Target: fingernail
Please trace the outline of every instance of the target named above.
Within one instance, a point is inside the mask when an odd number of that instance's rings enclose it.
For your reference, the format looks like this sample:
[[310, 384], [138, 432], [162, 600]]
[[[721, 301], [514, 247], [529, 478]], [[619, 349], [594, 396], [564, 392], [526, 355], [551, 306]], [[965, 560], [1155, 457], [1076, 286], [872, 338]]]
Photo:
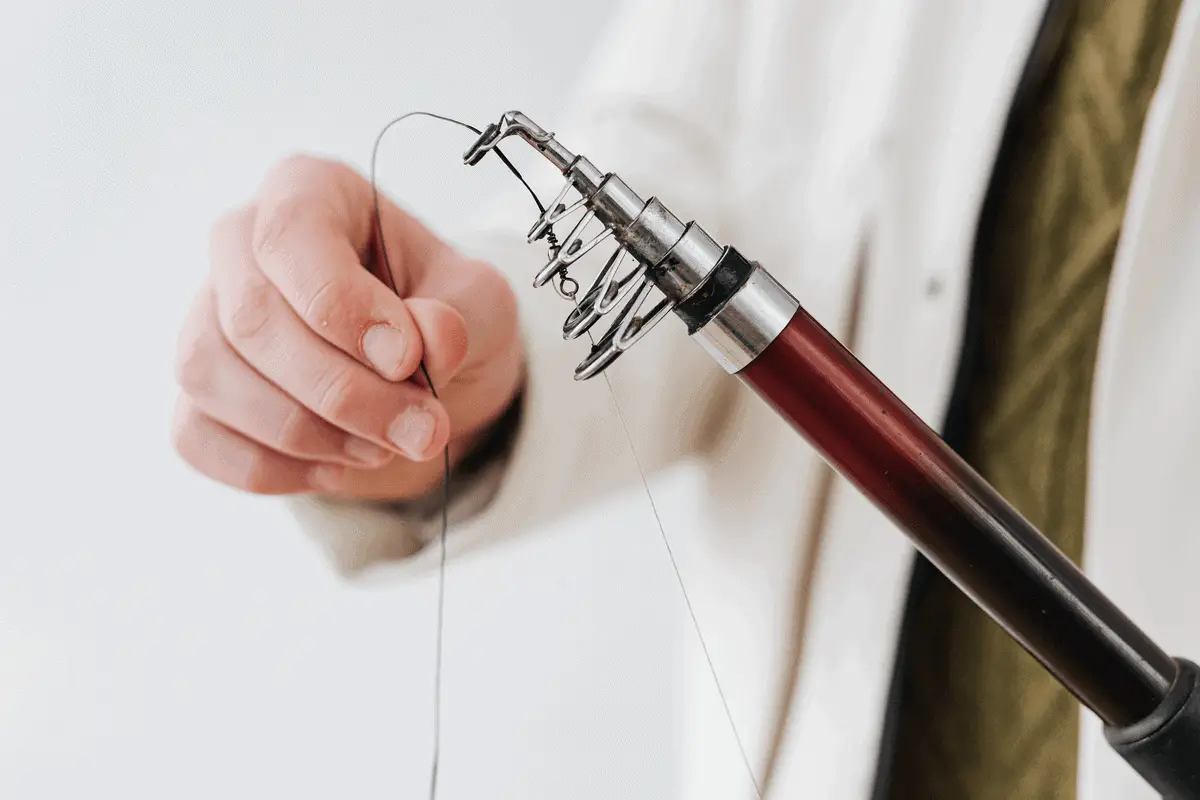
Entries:
[[385, 377], [396, 377], [406, 353], [406, 341], [402, 333], [392, 326], [385, 324], [376, 324], [369, 328], [363, 336], [361, 344], [364, 356], [379, 373]]
[[383, 448], [362, 439], [351, 437], [346, 441], [345, 452], [352, 460], [369, 465], [375, 465], [384, 463], [389, 460], [392, 454]]
[[420, 458], [426, 452], [433, 437], [436, 421], [431, 413], [421, 408], [414, 406], [405, 410], [393, 423], [389, 430], [389, 439], [411, 458]]

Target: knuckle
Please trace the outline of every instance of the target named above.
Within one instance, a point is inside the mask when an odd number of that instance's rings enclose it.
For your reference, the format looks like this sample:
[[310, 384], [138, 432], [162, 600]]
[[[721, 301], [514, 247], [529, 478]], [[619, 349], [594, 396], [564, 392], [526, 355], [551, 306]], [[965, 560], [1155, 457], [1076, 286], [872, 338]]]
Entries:
[[245, 283], [224, 306], [221, 316], [223, 329], [231, 342], [244, 342], [253, 340], [261, 335], [268, 325], [271, 317], [270, 288], [264, 283]]
[[264, 207], [256, 218], [251, 244], [255, 256], [261, 258], [270, 256], [280, 250], [280, 244], [310, 213], [307, 203], [300, 196], [288, 195]]
[[358, 174], [345, 164], [305, 154], [295, 154], [280, 161], [270, 170], [260, 192], [253, 244], [256, 253], [270, 251], [292, 226], [319, 211], [327, 211], [346, 190], [355, 185], [351, 182]]
[[357, 178], [358, 174], [348, 165], [340, 161], [305, 153], [294, 153], [282, 159], [269, 171], [265, 186], [270, 194], [280, 197], [299, 195], [306, 192], [310, 187], [335, 188], [342, 185], [345, 181]]
[[347, 283], [332, 276], [325, 276], [314, 282], [309, 289], [308, 298], [300, 311], [301, 316], [309, 326], [316, 330], [328, 328], [331, 322], [346, 318], [349, 310], [356, 308], [357, 301]]
[[271, 493], [276, 483], [273, 479], [272, 463], [261, 453], [255, 453], [245, 458], [237, 477], [237, 485], [246, 491], [258, 494]]
[[200, 420], [199, 414], [181, 397], [171, 427], [171, 443], [174, 450], [185, 462], [199, 469], [203, 468], [207, 450], [207, 446], [198, 424]]
[[269, 170], [263, 184], [261, 195], [268, 198], [283, 198], [297, 196], [313, 178], [324, 170], [324, 161], [316, 156], [302, 153], [295, 153], [280, 160]]
[[217, 384], [216, 375], [216, 349], [213, 345], [213, 338], [207, 330], [186, 330], [180, 338], [175, 361], [175, 370], [177, 383], [185, 394], [193, 398], [209, 397]]
[[275, 435], [279, 448], [285, 452], [302, 453], [308, 450], [313, 438], [313, 421], [305, 410], [299, 407], [291, 407], [281, 418]]
[[242, 234], [248, 224], [253, 221], [254, 209], [247, 206], [228, 211], [218, 217], [210, 229], [209, 238], [210, 247], [216, 250], [216, 246]]
[[335, 424], [344, 423], [351, 417], [358, 402], [357, 383], [352, 372], [346, 369], [332, 370], [318, 389], [315, 411], [323, 418]]
[[259, 255], [271, 251], [292, 226], [317, 214], [333, 214], [340, 216], [348, 208], [359, 208], [365, 199], [366, 180], [350, 166], [345, 163], [305, 154], [295, 154], [278, 162], [269, 172], [260, 190], [257, 202], [258, 211], [253, 242], [255, 253]]

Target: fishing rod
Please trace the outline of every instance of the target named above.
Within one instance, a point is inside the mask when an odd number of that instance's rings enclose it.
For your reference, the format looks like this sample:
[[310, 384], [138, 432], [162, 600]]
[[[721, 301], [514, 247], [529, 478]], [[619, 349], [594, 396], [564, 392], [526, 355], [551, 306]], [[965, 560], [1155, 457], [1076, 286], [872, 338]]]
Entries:
[[[1071, 562], [815, 319], [764, 267], [716, 241], [694, 222], [683, 222], [655, 198], [643, 199], [617, 175], [601, 171], [520, 112], [510, 111], [485, 129], [464, 156], [464, 163], [475, 166], [504, 139], [516, 135], [544, 156], [567, 178], [562, 190], [529, 230], [528, 242], [549, 241], [549, 262], [535, 275], [534, 286], [549, 285], [574, 304], [562, 329], [568, 340], [587, 334], [602, 317], [612, 320], [573, 373], [578, 381], [598, 375], [670, 313], [682, 321], [691, 337], [726, 371], [746, 383], [906, 534], [918, 549], [1047, 669], [1082, 704], [1102, 720], [1107, 741], [1159, 794], [1172, 800], [1200, 800], [1200, 667], [1185, 658], [1172, 658], [1115, 605]], [[605, 240], [615, 241], [617, 248], [585, 291], [568, 268]], [[552, 226], [570, 217], [575, 222], [560, 244]]]

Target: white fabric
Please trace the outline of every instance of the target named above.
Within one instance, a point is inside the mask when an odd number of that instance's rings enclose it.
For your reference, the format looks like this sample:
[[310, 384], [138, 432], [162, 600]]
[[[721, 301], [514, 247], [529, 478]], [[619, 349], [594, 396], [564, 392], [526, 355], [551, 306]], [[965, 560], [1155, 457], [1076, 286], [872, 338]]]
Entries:
[[[941, 425], [957, 363], [975, 226], [1013, 92], [1045, 7], [1040, 0], [643, 0], [626, 4], [581, 90], [569, 126], [546, 121], [564, 143], [766, 266], [836, 335], [847, 337], [854, 322], [856, 353], [929, 424]], [[609, 370], [641, 462], [649, 471], [691, 457], [708, 467], [708, 525], [689, 540], [689, 583], [752, 763], [772, 798], [865, 798], [869, 794], [911, 553], [904, 537], [848, 485], [833, 478], [807, 445], [667, 321]], [[1189, 579], [1200, 560], [1200, 53], [1197, 0], [1185, 0], [1140, 153], [1106, 313], [1095, 391], [1085, 567], [1106, 592], [1173, 654], [1200, 656], [1200, 633], [1181, 612], [1200, 607], [1200, 584]], [[485, 488], [492, 501], [453, 532], [452, 555], [540, 526], [622, 484], [636, 481], [606, 391], [570, 379], [582, 350], [557, 336], [562, 304], [528, 287], [532, 252], [520, 236], [530, 223], [526, 198], [515, 199], [460, 244], [513, 272], [530, 344], [531, 381], [524, 424], [508, 466]], [[356, 556], [350, 568], [407, 555], [427, 536], [428, 526], [387, 513], [309, 507], [304, 524], [323, 539], [384, 541], [373, 558]], [[709, 754], [732, 745], [723, 719], [698, 700], [686, 730], [686, 798], [722, 800], [753, 796], [743, 773], [717, 770]], [[1107, 748], [1090, 720], [1082, 749], [1081, 798], [1108, 800], [1154, 796]], [[711, 691], [697, 653], [696, 693]], [[428, 556], [419, 554], [398, 564], [407, 570]]]

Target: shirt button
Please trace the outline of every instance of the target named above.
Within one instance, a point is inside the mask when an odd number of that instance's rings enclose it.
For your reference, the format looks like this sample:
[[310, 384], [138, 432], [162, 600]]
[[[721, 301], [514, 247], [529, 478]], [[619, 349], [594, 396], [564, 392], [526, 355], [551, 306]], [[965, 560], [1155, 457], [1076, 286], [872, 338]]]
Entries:
[[938, 298], [942, 293], [944, 288], [944, 284], [941, 278], [935, 277], [928, 278], [925, 288], [925, 293], [928, 298]]

